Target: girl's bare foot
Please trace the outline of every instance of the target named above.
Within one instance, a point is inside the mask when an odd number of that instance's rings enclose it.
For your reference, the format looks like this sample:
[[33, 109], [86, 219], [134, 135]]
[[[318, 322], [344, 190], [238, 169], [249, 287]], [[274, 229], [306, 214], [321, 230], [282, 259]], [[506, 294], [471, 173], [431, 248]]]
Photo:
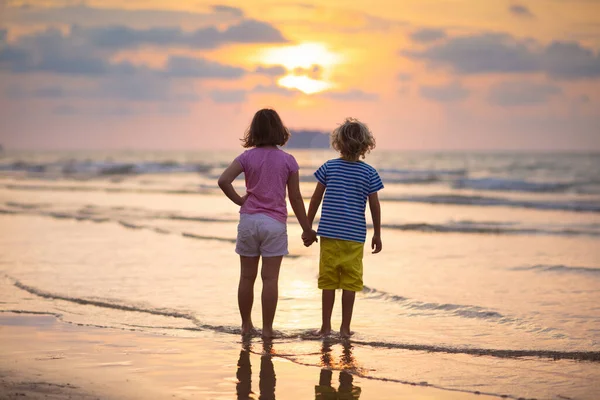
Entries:
[[341, 326], [340, 331], [340, 336], [343, 338], [348, 338], [350, 337], [355, 333], [352, 331], [348, 328], [342, 328]]
[[321, 327], [321, 329], [317, 331], [317, 335], [324, 337], [331, 335], [331, 328], [329, 327]]
[[255, 333], [255, 330], [253, 325], [250, 321], [250, 323], [244, 324], [242, 324], [241, 333], [242, 336], [246, 336], [251, 335]]

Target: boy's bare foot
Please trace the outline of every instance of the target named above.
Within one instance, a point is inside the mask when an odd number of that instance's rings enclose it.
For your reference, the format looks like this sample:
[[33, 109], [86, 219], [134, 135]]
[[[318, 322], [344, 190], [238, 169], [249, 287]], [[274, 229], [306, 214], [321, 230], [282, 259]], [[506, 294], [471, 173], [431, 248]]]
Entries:
[[352, 331], [348, 328], [342, 328], [341, 326], [340, 331], [340, 336], [343, 338], [348, 338], [350, 337], [355, 333]]
[[264, 339], [268, 340], [273, 338], [274, 336], [274, 332], [272, 328], [263, 328], [261, 337]]

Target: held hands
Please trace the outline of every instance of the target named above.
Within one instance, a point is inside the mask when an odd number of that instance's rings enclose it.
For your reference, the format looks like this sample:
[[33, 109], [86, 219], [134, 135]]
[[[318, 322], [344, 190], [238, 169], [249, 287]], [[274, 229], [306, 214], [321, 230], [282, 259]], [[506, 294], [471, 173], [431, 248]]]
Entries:
[[378, 236], [373, 236], [371, 245], [372, 251], [373, 249], [372, 254], [374, 254], [379, 253], [382, 249], [382, 242], [380, 237]]
[[318, 242], [317, 235], [316, 231], [315, 231], [311, 229], [310, 231], [304, 231], [301, 236], [302, 239], [305, 246], [308, 247], [314, 243], [314, 242]]

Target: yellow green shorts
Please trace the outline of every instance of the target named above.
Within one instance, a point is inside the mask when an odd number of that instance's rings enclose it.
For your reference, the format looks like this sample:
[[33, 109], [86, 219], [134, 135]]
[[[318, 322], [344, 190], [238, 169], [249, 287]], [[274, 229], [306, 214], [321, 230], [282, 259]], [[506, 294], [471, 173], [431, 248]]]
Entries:
[[320, 240], [320, 262], [319, 269], [318, 288], [324, 290], [340, 289], [351, 291], [362, 291], [363, 287], [363, 265], [362, 261], [363, 257], [364, 243], [321, 237]]

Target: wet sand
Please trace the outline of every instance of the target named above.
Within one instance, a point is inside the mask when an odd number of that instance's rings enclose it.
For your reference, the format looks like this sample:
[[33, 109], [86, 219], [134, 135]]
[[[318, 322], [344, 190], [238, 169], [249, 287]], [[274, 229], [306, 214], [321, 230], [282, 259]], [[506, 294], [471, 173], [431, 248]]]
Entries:
[[346, 392], [338, 398], [359, 399], [397, 399], [434, 400], [485, 399], [490, 397], [414, 385], [372, 380], [334, 370], [330, 373], [325, 369], [293, 363], [277, 352], [277, 342], [266, 348], [261, 340], [255, 339], [248, 343], [232, 343], [232, 338], [210, 332], [201, 337], [187, 338], [153, 335], [140, 332], [67, 324], [51, 316], [4, 313], [0, 317], [0, 397], [8, 399], [72, 399], [77, 400], [100, 399], [250, 399], [257, 398], [287, 400], [315, 398], [315, 388], [320, 393]]

